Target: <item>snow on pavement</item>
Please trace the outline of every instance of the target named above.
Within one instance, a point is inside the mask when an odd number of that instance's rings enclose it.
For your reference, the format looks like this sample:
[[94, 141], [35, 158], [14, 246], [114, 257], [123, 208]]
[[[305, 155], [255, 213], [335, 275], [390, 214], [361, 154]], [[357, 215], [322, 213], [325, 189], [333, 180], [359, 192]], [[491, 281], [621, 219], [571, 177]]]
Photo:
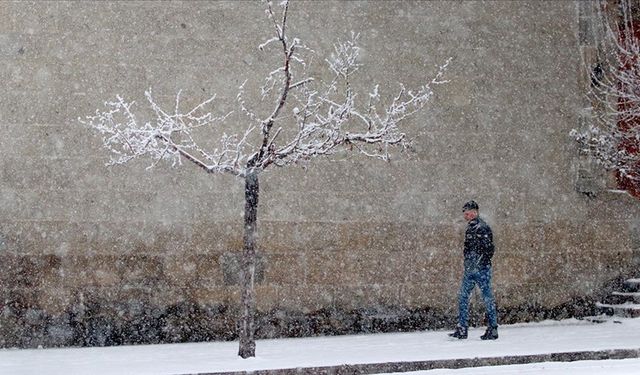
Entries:
[[38, 349], [10, 349], [0, 350], [0, 374], [14, 375], [41, 374], [55, 375], [90, 374], [94, 375], [127, 374], [168, 374], [254, 370], [391, 362], [538, 354], [561, 352], [640, 348], [640, 319], [610, 319], [600, 324], [572, 319], [559, 322], [551, 321], [535, 323], [500, 326], [500, 340], [487, 342], [478, 339], [485, 329], [470, 329], [468, 340], [454, 340], [447, 336], [448, 331], [438, 331], [269, 340], [258, 340], [256, 358], [244, 360], [237, 357], [238, 342], [222, 342], [128, 346], [96, 348]]
[[572, 374], [587, 375], [600, 375], [605, 374], [614, 375], [636, 375], [640, 373], [640, 359], [624, 359], [622, 360], [609, 360], [589, 361], [538, 363], [522, 365], [495, 366], [458, 369], [440, 369], [424, 371], [384, 374], [385, 375], [503, 375], [522, 374], [551, 375], [568, 375]]

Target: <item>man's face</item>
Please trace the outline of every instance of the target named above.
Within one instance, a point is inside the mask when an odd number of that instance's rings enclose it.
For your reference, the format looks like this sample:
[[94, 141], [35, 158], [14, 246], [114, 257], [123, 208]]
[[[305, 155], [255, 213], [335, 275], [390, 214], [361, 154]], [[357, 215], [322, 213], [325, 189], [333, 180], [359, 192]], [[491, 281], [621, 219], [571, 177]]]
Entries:
[[463, 212], [464, 218], [467, 222], [472, 220], [475, 219], [478, 215], [478, 214], [477, 210], [467, 210]]

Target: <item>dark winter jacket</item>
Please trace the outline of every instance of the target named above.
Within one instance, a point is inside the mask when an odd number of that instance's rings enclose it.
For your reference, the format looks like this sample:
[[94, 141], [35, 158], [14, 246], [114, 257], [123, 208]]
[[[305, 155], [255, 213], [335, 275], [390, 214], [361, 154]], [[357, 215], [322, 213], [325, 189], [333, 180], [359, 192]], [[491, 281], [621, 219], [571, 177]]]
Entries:
[[491, 261], [494, 251], [493, 237], [491, 229], [485, 221], [478, 217], [468, 222], [468, 225], [465, 233], [464, 250], [464, 260], [465, 270], [477, 270], [491, 265]]

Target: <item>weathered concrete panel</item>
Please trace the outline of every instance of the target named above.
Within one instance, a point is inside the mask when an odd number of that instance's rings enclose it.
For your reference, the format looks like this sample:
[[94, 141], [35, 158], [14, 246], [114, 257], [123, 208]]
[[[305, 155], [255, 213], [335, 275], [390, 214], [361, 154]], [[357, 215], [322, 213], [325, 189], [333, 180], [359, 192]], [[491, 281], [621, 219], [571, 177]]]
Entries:
[[[509, 322], [587, 313], [589, 301], [604, 284], [637, 266], [639, 203], [622, 194], [601, 193], [591, 198], [574, 190], [578, 164], [569, 131], [578, 125], [585, 104], [582, 54], [594, 52], [581, 45], [580, 2], [498, 1], [292, 1], [289, 26], [321, 56], [331, 51], [334, 40], [360, 30], [364, 67], [352, 86], [366, 93], [378, 82], [386, 95], [397, 93], [399, 81], [409, 86], [431, 76], [446, 57], [454, 57], [446, 78], [452, 82], [437, 87], [433, 103], [404, 125], [414, 149], [385, 163], [344, 152], [301, 168], [274, 169], [262, 175], [258, 231], [264, 271], [257, 287], [260, 335], [267, 337], [442, 327], [453, 322], [460, 275], [464, 223], [459, 212], [463, 201], [474, 198], [493, 228], [497, 247], [494, 274], [501, 321]], [[0, 3], [0, 79], [6, 86], [0, 97], [0, 283], [0, 341], [3, 346], [92, 345], [234, 338], [239, 287], [228, 282], [227, 258], [239, 256], [242, 245], [243, 183], [237, 177], [208, 175], [188, 164], [174, 169], [162, 163], [147, 172], [148, 161], [137, 160], [124, 167], [104, 167], [109, 157], [88, 129], [77, 121], [119, 94], [136, 101], [144, 119], [151, 119], [143, 91], [151, 89], [158, 102], [172, 109], [177, 91], [182, 90], [182, 108], [193, 106], [217, 92], [216, 114], [234, 110], [238, 86], [246, 80], [248, 102], [258, 111], [272, 110], [254, 94], [280, 59], [256, 48], [273, 28], [259, 3], [229, 1], [160, 1], [42, 2], [4, 1]], [[310, 67], [315, 76], [329, 78], [318, 56]], [[225, 131], [244, 129], [247, 119], [237, 115]], [[472, 322], [482, 324], [481, 310], [472, 310]], [[222, 130], [208, 136], [213, 143]]]

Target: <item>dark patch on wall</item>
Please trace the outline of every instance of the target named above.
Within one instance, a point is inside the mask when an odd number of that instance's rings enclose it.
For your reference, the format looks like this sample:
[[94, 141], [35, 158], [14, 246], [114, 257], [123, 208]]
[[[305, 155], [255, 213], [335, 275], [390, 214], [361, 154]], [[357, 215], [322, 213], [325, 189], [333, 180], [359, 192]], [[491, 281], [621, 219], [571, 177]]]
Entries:
[[[75, 346], [102, 346], [236, 340], [237, 336], [236, 329], [237, 312], [235, 308], [220, 304], [203, 306], [187, 301], [165, 307], [153, 306], [148, 302], [113, 303], [96, 300], [73, 304], [63, 314], [51, 315], [26, 301], [28, 296], [13, 294], [9, 303], [4, 306], [0, 315], [0, 346], [21, 348]], [[304, 337], [369, 333], [406, 332], [454, 328], [457, 317], [449, 311], [426, 307], [415, 309], [379, 306], [381, 307], [344, 310], [337, 308], [327, 308], [308, 313], [288, 310], [276, 310], [256, 313], [256, 338]], [[500, 324], [593, 316], [597, 313], [593, 298], [579, 297], [552, 308], [529, 304], [499, 309], [499, 320]], [[484, 308], [479, 304], [473, 304], [470, 313], [470, 326], [484, 326]]]
[[[242, 253], [236, 252], [227, 252], [220, 256], [219, 262], [223, 275], [224, 284], [228, 286], [236, 285], [240, 285], [240, 280], [242, 260]], [[266, 264], [266, 260], [262, 253], [257, 252], [255, 260], [255, 272], [254, 276], [256, 285], [263, 282], [264, 278]]]

